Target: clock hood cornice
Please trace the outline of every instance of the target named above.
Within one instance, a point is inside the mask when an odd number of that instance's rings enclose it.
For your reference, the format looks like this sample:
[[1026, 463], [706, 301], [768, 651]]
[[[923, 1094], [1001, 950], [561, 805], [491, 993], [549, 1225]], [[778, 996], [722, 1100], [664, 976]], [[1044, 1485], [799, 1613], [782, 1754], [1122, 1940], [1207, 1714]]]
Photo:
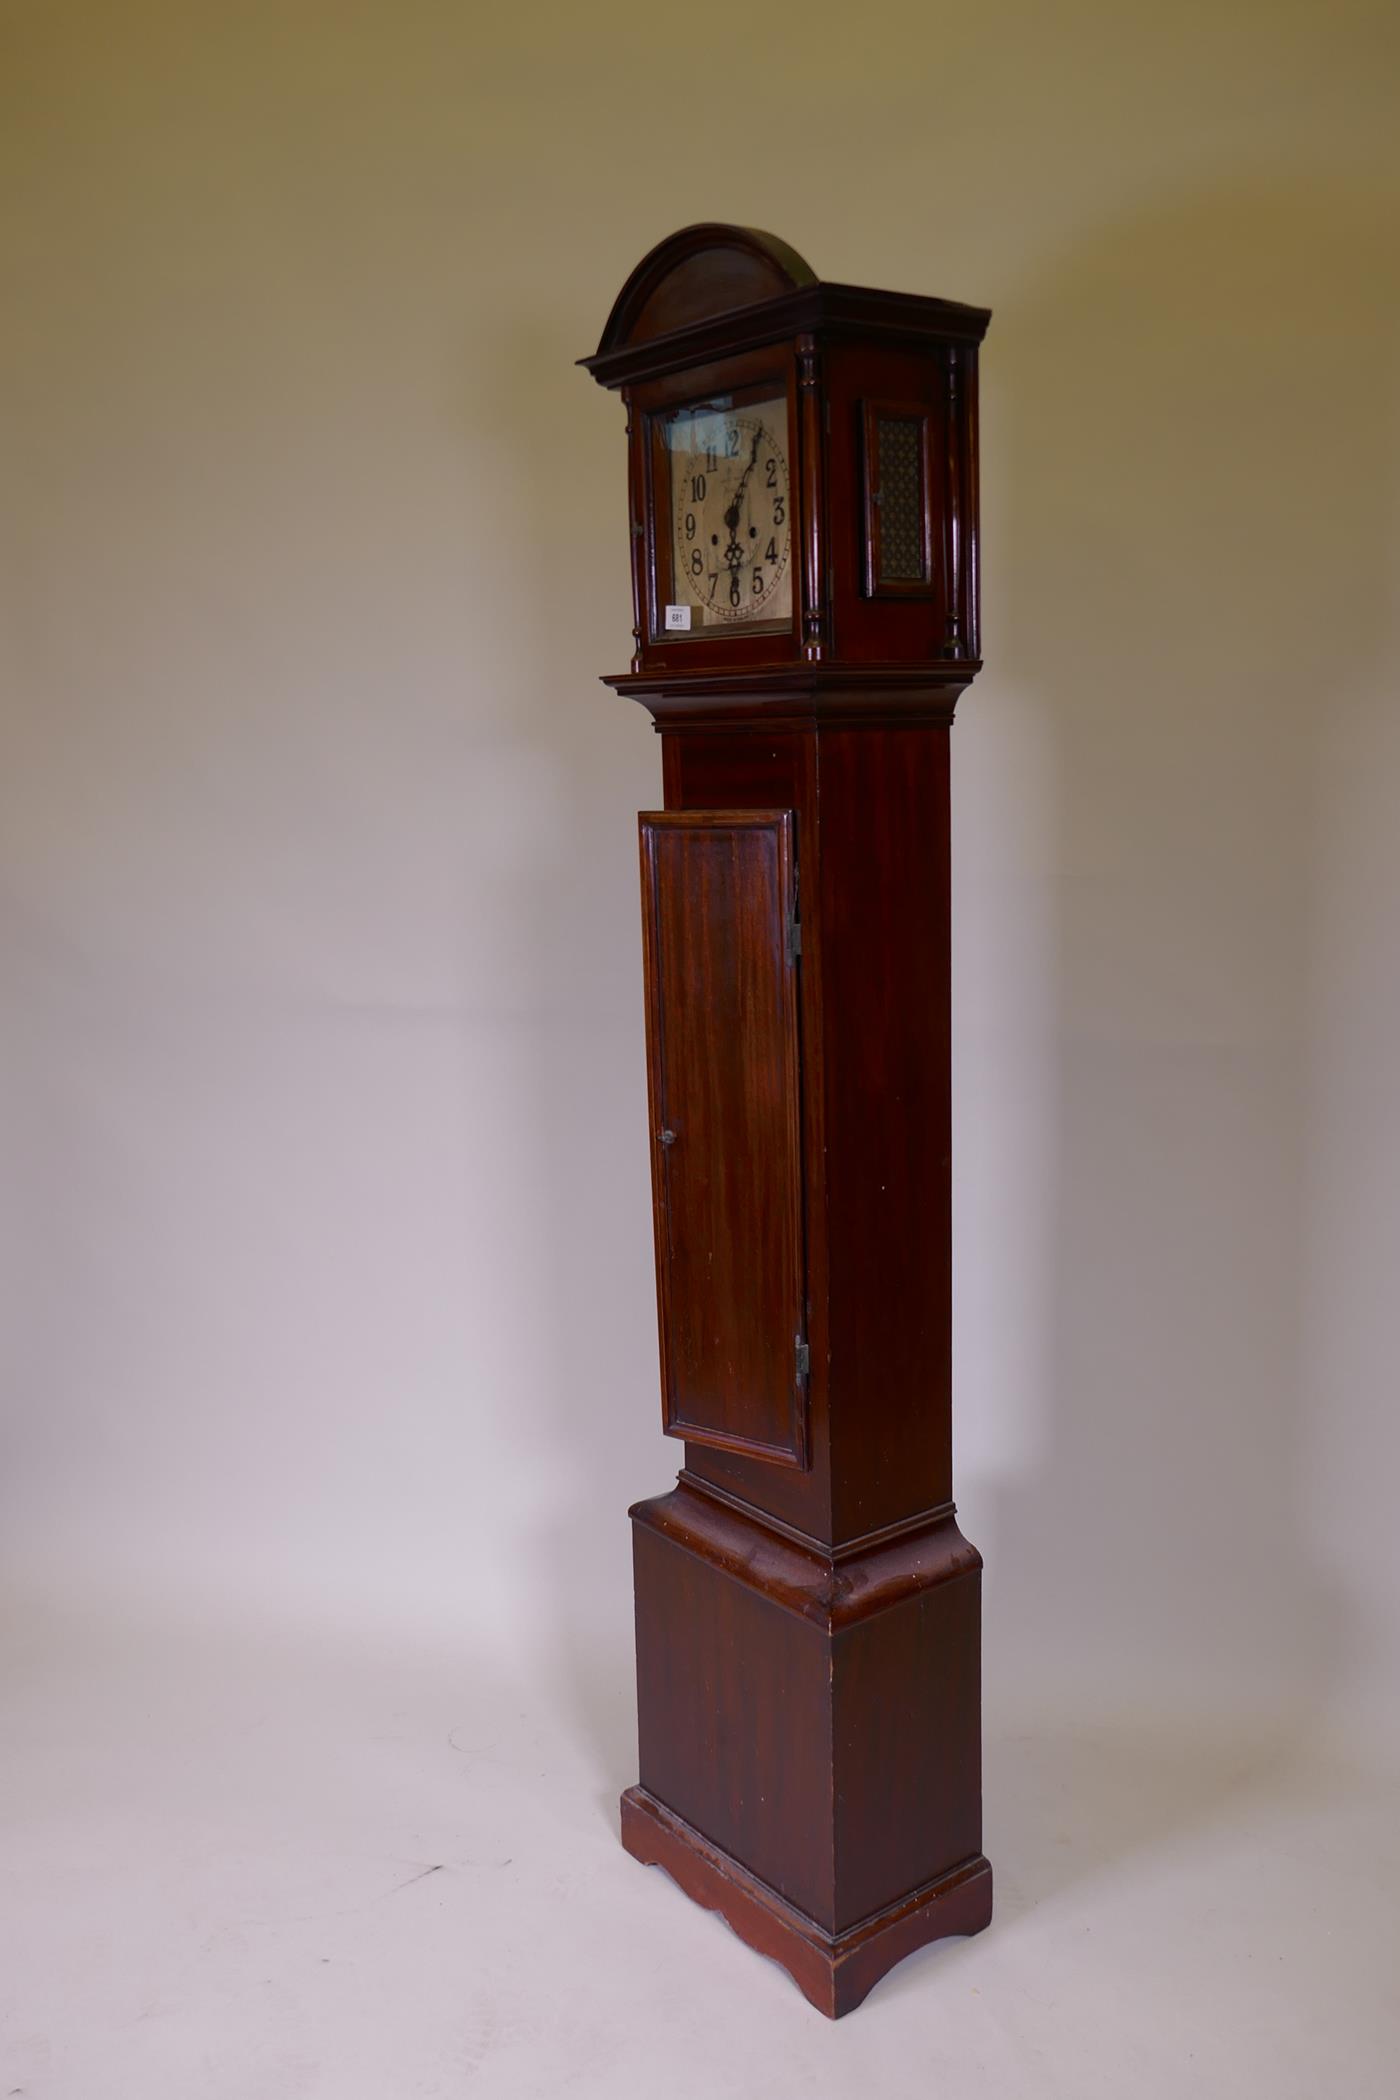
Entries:
[[988, 310], [956, 302], [820, 281], [799, 253], [776, 237], [758, 230], [720, 224], [699, 224], [677, 232], [654, 248], [633, 271], [614, 305], [594, 354], [578, 361], [601, 384], [612, 389], [704, 363], [731, 351], [808, 334], [820, 338], [850, 334], [891, 343], [981, 342], [991, 318]]
[[628, 672], [603, 676], [601, 682], [646, 707], [660, 729], [670, 724], [772, 727], [777, 720], [804, 727], [921, 723], [950, 726], [958, 699], [981, 668], [980, 661], [964, 659], [954, 662], [827, 664], [803, 662], [729, 670], [690, 671], [682, 674]]

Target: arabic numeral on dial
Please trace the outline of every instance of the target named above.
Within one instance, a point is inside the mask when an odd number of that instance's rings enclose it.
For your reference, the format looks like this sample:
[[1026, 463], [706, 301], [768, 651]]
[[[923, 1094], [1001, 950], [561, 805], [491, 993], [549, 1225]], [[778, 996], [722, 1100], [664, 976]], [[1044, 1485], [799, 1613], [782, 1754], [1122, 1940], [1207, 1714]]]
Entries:
[[761, 569], [755, 568], [752, 577], [752, 589], [754, 597], [762, 597], [764, 589], [763, 574]]
[[763, 558], [770, 563], [776, 564], [779, 558], [775, 538], [770, 538]]
[[741, 436], [738, 427], [730, 427], [726, 433], [726, 456], [731, 459], [737, 457], [740, 450]]
[[689, 563], [689, 573], [694, 577], [698, 578], [703, 573], [703, 557], [700, 549], [696, 548], [691, 551]]
[[740, 588], [737, 574], [731, 574], [729, 596], [731, 607], [738, 608], [741, 602]]
[[772, 522], [775, 529], [780, 527], [784, 524], [786, 517], [785, 505], [782, 497], [778, 496], [774, 499]]
[[695, 537], [696, 527], [696, 521], [693, 512], [687, 512], [684, 521], [684, 531], [687, 542]]
[[765, 461], [766, 471], [766, 487], [770, 489], [777, 489], [777, 464], [775, 459], [770, 457]]
[[706, 476], [701, 473], [693, 476], [691, 480], [691, 501], [695, 504], [700, 504], [704, 502], [706, 493]]

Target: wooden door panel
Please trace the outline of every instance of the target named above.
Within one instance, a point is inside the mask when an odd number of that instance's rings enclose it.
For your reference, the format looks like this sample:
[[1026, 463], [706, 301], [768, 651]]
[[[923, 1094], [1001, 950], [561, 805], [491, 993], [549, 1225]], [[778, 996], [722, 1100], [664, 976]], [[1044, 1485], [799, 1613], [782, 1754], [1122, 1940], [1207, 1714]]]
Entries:
[[797, 1352], [805, 1330], [794, 833], [791, 811], [643, 812], [640, 823], [653, 1183], [664, 1422], [667, 1433], [789, 1465], [806, 1465], [806, 1390]]

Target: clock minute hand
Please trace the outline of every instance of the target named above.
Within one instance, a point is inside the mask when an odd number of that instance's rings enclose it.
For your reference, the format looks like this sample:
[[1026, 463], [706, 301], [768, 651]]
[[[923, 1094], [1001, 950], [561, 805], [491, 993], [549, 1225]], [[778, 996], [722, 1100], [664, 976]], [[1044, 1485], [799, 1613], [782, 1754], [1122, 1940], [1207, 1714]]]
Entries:
[[725, 512], [725, 522], [732, 532], [736, 532], [740, 518], [742, 499], [747, 482], [756, 464], [760, 445], [764, 434], [761, 424], [754, 436], [749, 460], [736, 487], [730, 508]]
[[760, 445], [764, 434], [761, 424], [754, 436], [749, 460], [740, 478], [729, 506], [724, 513], [724, 522], [730, 533], [730, 539], [725, 551], [726, 562], [733, 569], [742, 563], [742, 548], [737, 538], [743, 495], [748, 479], [756, 464]]

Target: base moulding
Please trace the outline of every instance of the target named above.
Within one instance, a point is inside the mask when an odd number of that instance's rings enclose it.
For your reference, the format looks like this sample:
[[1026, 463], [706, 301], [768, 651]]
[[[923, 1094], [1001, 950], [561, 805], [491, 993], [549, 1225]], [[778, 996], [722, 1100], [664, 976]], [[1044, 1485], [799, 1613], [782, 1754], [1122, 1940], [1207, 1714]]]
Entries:
[[905, 1956], [942, 1937], [974, 1934], [989, 1923], [992, 1910], [992, 1869], [983, 1855], [973, 1856], [879, 1912], [833, 1937], [640, 1786], [633, 1786], [621, 1796], [621, 1832], [624, 1848], [640, 1863], [662, 1867], [690, 1899], [721, 1914], [740, 1940], [782, 1965], [812, 2005], [833, 2020], [857, 2007], [881, 1978]]

